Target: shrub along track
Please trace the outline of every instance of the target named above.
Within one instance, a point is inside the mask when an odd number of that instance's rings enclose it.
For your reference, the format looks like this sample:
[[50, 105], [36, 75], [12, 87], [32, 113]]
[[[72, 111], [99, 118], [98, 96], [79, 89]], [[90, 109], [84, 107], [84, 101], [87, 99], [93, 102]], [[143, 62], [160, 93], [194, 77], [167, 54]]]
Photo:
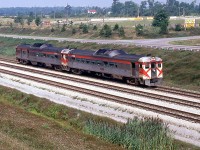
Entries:
[[[66, 86], [67, 84], [62, 83], [49, 80], [41, 78], [14, 72], [2, 69], [0, 71], [2, 73], [11, 75], [19, 77], [25, 79], [30, 80], [41, 83], [57, 87], [68, 90], [73, 91], [97, 97], [108, 100], [123, 104], [125, 104], [129, 106], [137, 107], [143, 109], [170, 116], [181, 119], [191, 121], [196, 123], [200, 123], [200, 115], [182, 111], [174, 109], [147, 103], [136, 100], [131, 99], [113, 95], [111, 94], [107, 94], [105, 93], [92, 90], [90, 90], [83, 88], [79, 87], [78, 89], [76, 86]], [[39, 71], [32, 70], [32, 72], [37, 72]]]

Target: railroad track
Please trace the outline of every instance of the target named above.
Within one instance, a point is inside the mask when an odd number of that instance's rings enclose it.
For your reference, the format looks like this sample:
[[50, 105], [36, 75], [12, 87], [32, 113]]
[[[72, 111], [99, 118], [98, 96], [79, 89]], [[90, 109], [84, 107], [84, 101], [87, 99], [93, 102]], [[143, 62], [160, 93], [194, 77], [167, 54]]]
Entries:
[[[190, 91], [177, 88], [164, 86], [159, 86], [154, 89], [157, 91], [163, 92], [170, 93], [178, 95], [190, 97], [198, 99], [200, 99], [200, 93], [198, 92], [194, 92]], [[11, 63], [15, 63], [16, 65], [16, 60], [4, 58], [0, 57], [0, 61], [5, 61]]]
[[186, 96], [195, 98], [200, 99], [200, 93], [194, 92], [189, 91], [185, 90], [172, 87], [160, 86], [159, 86], [155, 88], [157, 91], [165, 92], [169, 92], [174, 94]]
[[143, 92], [135, 90], [122, 87], [112, 85], [111, 87], [109, 84], [108, 84], [85, 80], [73, 77], [69, 77], [57, 74], [41, 71], [33, 69], [21, 67], [21, 66], [10, 65], [8, 64], [0, 63], [1, 66], [8, 67], [25, 71], [32, 72], [39, 74], [44, 75], [61, 79], [68, 80], [80, 83], [89, 84], [87, 85], [97, 86], [103, 88], [114, 90], [122, 92], [124, 92], [135, 95], [146, 97], [154, 99], [158, 99], [159, 100], [173, 103], [189, 107], [193, 107], [199, 109], [200, 109], [200, 99], [198, 104], [198, 102], [195, 102], [172, 97], [156, 94], [153, 93]]
[[0, 71], [2, 73], [11, 75], [19, 77], [25, 79], [30, 80], [41, 83], [68, 90], [73, 91], [74, 91], [85, 94], [101, 98], [119, 103], [129, 105], [127, 106], [131, 106], [143, 109], [150, 111], [156, 112], [157, 113], [166, 115], [181, 119], [191, 121], [196, 123], [200, 123], [200, 115], [182, 111], [174, 109], [147, 103], [136, 100], [125, 98], [118, 96], [113, 95], [86, 89], [80, 87], [78, 88], [75, 86], [66, 86], [67, 84], [62, 83], [49, 80], [37, 77], [32, 76], [30, 75], [26, 75], [19, 73], [2, 69]]
[[100, 83], [92, 81], [85, 80], [73, 77], [69, 77], [57, 74], [41, 71], [33, 69], [21, 67], [21, 66], [12, 65], [8, 64], [0, 63], [1, 66], [8, 67], [25, 71], [32, 72], [39, 74], [44, 75], [61, 79], [68, 80], [80, 83], [89, 84], [87, 85], [97, 86], [103, 88], [114, 90], [122, 92], [124, 92], [135, 95], [146, 97], [163, 101], [174, 103], [180, 105], [186, 106], [189, 107], [193, 107], [199, 109], [200, 109], [200, 99], [198, 104], [198, 102], [197, 102], [186, 100], [184, 100], [177, 98], [167, 96], [156, 94], [145, 92], [143, 90], [143, 92], [135, 90], [122, 87], [112, 85], [111, 87], [109, 84]]

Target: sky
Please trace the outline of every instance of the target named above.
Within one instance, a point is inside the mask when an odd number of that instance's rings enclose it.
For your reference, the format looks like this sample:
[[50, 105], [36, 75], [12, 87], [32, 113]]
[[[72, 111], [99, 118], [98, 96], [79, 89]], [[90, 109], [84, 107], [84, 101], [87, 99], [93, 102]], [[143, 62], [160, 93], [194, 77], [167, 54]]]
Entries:
[[[42, 1], [34, 0], [0, 0], [0, 8], [11, 7], [47, 7], [62, 6], [66, 6], [67, 3], [72, 6], [95, 6], [106, 7], [110, 7], [113, 1], [114, 0], [40, 0]], [[140, 0], [131, 0], [134, 2], [139, 3], [142, 1]], [[181, 0], [179, 1], [183, 1], [191, 3], [192, 0]], [[164, 2], [165, 4], [166, 0], [158, 0], [156, 1]], [[120, 2], [124, 2], [129, 0], [120, 0]], [[199, 3], [199, 0], [196, 1]]]

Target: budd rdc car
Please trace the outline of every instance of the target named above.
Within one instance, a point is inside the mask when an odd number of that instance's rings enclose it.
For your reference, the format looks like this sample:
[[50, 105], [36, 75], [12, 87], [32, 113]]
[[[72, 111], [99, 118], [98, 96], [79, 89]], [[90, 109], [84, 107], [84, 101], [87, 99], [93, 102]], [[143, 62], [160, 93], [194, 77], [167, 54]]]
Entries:
[[154, 57], [142, 55], [128, 54], [122, 50], [108, 49], [100, 49], [95, 52], [90, 50], [83, 50], [75, 49], [61, 48], [55, 47], [50, 44], [38, 43], [32, 44], [34, 45], [24, 44], [18, 45], [16, 48], [16, 58], [19, 63], [36, 65], [44, 67], [51, 67], [57, 70], [63, 70], [75, 73], [75, 74], [90, 73], [99, 76], [116, 79], [120, 79], [124, 80], [128, 83], [138, 85], [156, 86], [161, 84], [163, 77], [163, 68], [162, 59], [158, 57]]

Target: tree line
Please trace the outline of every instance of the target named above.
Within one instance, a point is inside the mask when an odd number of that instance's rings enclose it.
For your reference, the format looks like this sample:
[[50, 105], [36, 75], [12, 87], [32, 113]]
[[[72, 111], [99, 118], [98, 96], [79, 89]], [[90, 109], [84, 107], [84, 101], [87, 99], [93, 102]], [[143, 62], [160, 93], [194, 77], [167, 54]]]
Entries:
[[180, 2], [176, 0], [167, 0], [167, 2], [165, 3], [160, 2], [153, 0], [145, 0], [138, 4], [132, 1], [127, 1], [123, 3], [122, 3], [118, 0], [113, 0], [112, 6], [111, 7], [112, 15], [115, 16], [154, 16], [156, 13], [162, 9], [166, 11], [170, 16], [177, 16], [194, 15], [198, 15], [200, 12], [200, 4], [198, 4], [197, 5], [196, 0], [194, 0], [190, 3], [184, 2]]
[[[46, 17], [47, 15], [52, 18], [56, 18], [77, 17], [87, 17], [94, 16], [98, 17], [102, 16], [121, 17], [127, 17], [148, 16], [154, 16], [158, 11], [162, 9], [166, 11], [170, 16], [179, 16], [192, 15], [196, 15], [200, 14], [200, 4], [197, 4], [196, 0], [194, 0], [190, 2], [182, 2], [175, 0], [169, 0], [165, 3], [160, 2], [153, 0], [144, 0], [140, 2], [142, 3], [134, 3], [136, 2], [130, 0], [126, 1], [123, 3], [118, 0], [113, 0], [112, 6], [110, 7], [102, 8], [97, 6], [93, 7], [73, 7], [69, 5], [68, 5], [64, 7], [30, 7], [32, 8], [26, 7], [4, 8], [0, 8], [0, 16], [27, 16], [31, 13], [33, 13], [36, 19], [36, 16]], [[91, 9], [94, 9], [98, 12], [95, 14], [88, 14], [87, 11]]]

